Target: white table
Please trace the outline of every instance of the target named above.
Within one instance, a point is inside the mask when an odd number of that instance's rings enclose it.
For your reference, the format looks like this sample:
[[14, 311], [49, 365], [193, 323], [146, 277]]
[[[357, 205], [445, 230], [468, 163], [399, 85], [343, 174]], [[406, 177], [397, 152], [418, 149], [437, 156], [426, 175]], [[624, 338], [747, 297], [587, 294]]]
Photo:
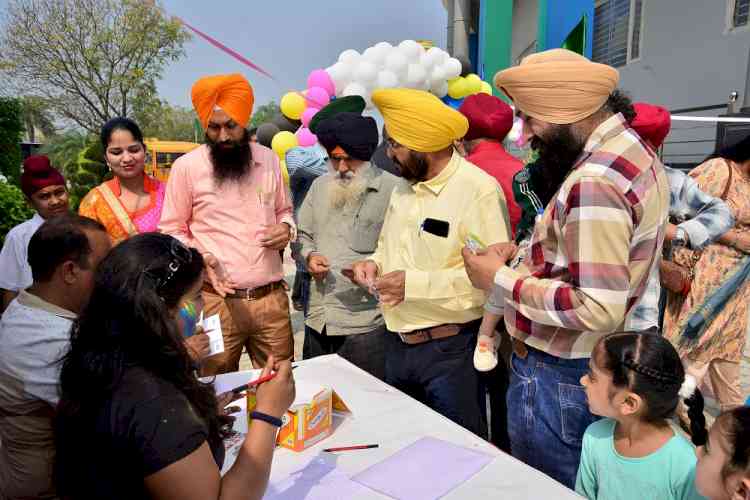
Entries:
[[[344, 419], [335, 419], [335, 432], [323, 441], [300, 453], [279, 447], [275, 451], [271, 480], [286, 477], [328, 447], [375, 443], [381, 446], [376, 449], [335, 454], [336, 467], [351, 477], [425, 436], [431, 436], [494, 456], [494, 460], [477, 474], [444, 497], [450, 499], [535, 499], [552, 498], [559, 500], [581, 498], [572, 491], [549, 477], [504, 453], [497, 448], [410, 397], [372, 376], [336, 355], [330, 355], [299, 362], [299, 367], [294, 370], [295, 379], [319, 381], [334, 388], [352, 411], [352, 415]], [[237, 372], [220, 376], [217, 380], [226, 389], [246, 383], [251, 372]], [[247, 417], [245, 413], [236, 415], [235, 431], [247, 433]], [[389, 498], [370, 490], [362, 499], [384, 499]], [[225, 470], [232, 464], [226, 463]]]

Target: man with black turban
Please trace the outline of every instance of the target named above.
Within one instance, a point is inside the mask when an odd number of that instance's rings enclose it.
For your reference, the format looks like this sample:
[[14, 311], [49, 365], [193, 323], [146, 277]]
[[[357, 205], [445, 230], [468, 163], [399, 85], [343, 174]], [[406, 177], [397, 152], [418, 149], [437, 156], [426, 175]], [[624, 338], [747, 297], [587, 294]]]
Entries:
[[316, 282], [311, 288], [306, 320], [303, 358], [308, 359], [320, 355], [336, 353], [382, 380], [385, 372], [384, 349], [385, 324], [376, 297], [347, 279], [351, 271], [349, 263], [368, 258], [375, 250], [392, 190], [401, 180], [371, 164], [370, 160], [378, 142], [378, 131], [374, 118], [360, 116], [363, 107], [358, 112], [323, 109], [315, 117], [323, 113], [323, 118], [315, 121], [315, 132], [321, 145], [327, 150], [329, 158], [329, 173], [315, 179], [304, 200], [298, 216], [299, 239], [302, 246], [301, 255]]

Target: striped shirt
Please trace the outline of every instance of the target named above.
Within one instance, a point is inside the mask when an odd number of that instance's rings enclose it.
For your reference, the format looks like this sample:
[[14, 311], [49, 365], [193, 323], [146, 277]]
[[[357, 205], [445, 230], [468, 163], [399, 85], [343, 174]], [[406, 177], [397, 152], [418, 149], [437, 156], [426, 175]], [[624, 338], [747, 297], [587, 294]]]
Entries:
[[597, 340], [610, 332], [623, 331], [626, 314], [645, 293], [650, 274], [657, 272], [669, 206], [669, 188], [662, 164], [655, 155], [627, 125], [622, 115], [617, 114], [606, 120], [591, 134], [581, 156], [535, 227], [528, 254], [517, 270], [504, 265], [496, 272], [494, 293], [502, 293], [505, 299], [505, 324], [510, 335], [537, 349], [562, 358], [588, 358]]

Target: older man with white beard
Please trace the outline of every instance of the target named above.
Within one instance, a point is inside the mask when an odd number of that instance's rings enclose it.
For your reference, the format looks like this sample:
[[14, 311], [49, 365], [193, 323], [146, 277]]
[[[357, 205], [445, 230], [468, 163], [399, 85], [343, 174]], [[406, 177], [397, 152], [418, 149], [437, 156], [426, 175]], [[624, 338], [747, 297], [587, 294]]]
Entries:
[[328, 118], [318, 124], [316, 128], [318, 139], [328, 152], [330, 160], [330, 172], [314, 181], [299, 212], [298, 231], [302, 248], [301, 253], [314, 280], [311, 287], [303, 353], [305, 359], [321, 355], [336, 353], [377, 377], [384, 378], [384, 348], [385, 324], [376, 298], [366, 290], [355, 285], [349, 280], [352, 262], [368, 258], [375, 251], [392, 190], [401, 180], [370, 163], [370, 159], [378, 143], [378, 132], [374, 119], [356, 113], [342, 112]]

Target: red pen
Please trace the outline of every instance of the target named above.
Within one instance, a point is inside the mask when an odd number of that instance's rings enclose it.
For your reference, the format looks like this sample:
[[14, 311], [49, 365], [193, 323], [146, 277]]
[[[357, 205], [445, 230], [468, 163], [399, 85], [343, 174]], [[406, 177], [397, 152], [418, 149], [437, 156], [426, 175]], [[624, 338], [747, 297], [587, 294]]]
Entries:
[[361, 445], [342, 447], [329, 448], [322, 450], [325, 452], [334, 452], [345, 451], [360, 450], [377, 448], [380, 446], [377, 444], [372, 444], [368, 445]]
[[[234, 389], [230, 392], [238, 393], [242, 392], [246, 390], [251, 387], [254, 387], [270, 380], [274, 378], [277, 372], [273, 372], [265, 376], [261, 377], [257, 379]], [[299, 365], [293, 365], [291, 370], [293, 370]]]

